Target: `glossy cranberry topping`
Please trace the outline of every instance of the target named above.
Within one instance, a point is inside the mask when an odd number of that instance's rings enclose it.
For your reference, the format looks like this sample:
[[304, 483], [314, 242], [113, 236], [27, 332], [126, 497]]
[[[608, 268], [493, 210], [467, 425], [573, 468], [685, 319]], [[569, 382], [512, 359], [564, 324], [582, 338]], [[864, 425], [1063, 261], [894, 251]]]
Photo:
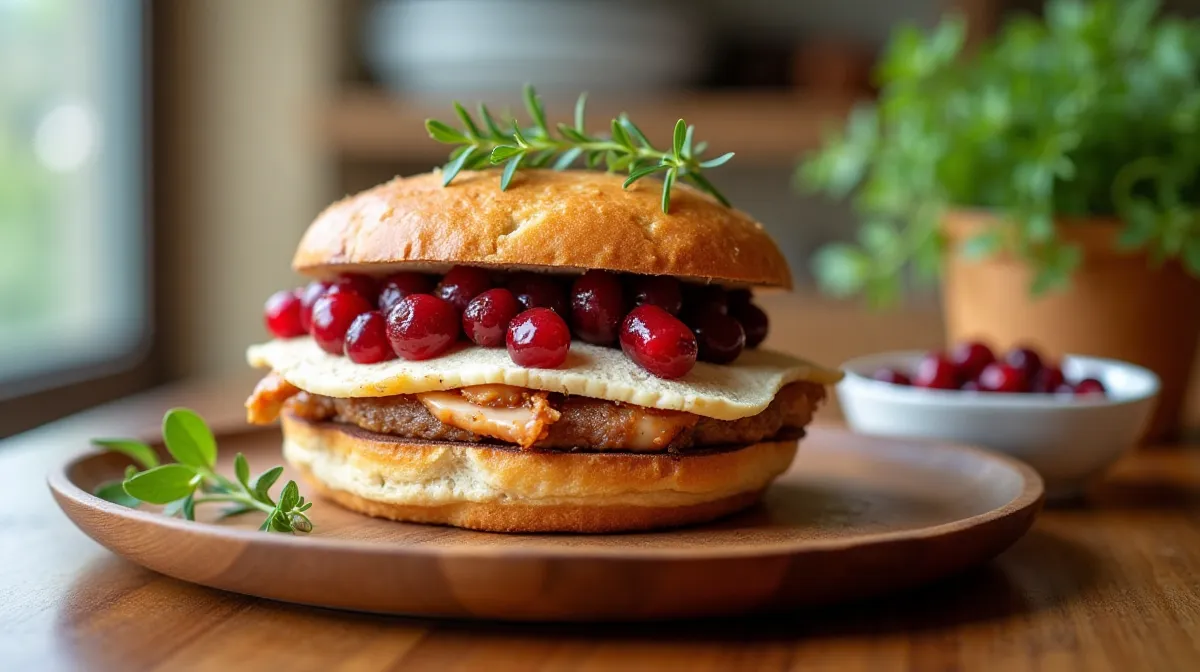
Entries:
[[1064, 384], [1065, 379], [1060, 368], [1052, 364], [1045, 363], [1041, 368], [1033, 380], [1030, 385], [1030, 391], [1037, 393], [1055, 393]]
[[394, 359], [396, 356], [387, 337], [386, 328], [386, 320], [380, 311], [371, 311], [358, 315], [351, 324], [345, 335], [344, 346], [345, 355], [353, 362], [361, 364], [371, 364]]
[[621, 321], [625, 314], [625, 304], [622, 285], [617, 275], [605, 271], [591, 270], [575, 280], [572, 287], [571, 297], [571, 326], [575, 335], [583, 341], [600, 345], [610, 345], [616, 342]]
[[647, 304], [652, 305], [657, 305], [673, 315], [678, 315], [682, 308], [683, 302], [682, 293], [679, 281], [669, 276], [633, 276], [630, 280], [630, 295], [634, 306]]
[[506, 285], [525, 310], [540, 307], [549, 308], [565, 318], [569, 315], [566, 290], [559, 280], [549, 275], [529, 272], [521, 272], [513, 275], [508, 281]]
[[358, 315], [372, 310], [372, 305], [358, 293], [347, 291], [330, 291], [317, 300], [313, 307], [312, 316], [312, 334], [315, 341], [322, 349], [331, 354], [342, 355], [344, 350], [344, 340], [347, 330]]
[[705, 314], [712, 312], [724, 314], [728, 313], [727, 295], [726, 290], [718, 285], [684, 284], [683, 289], [683, 304], [680, 315], [684, 322], [693, 326], [697, 320]]
[[751, 289], [741, 288], [726, 290], [727, 307], [729, 312], [733, 313], [740, 309], [752, 304], [753, 300], [753, 295]]
[[959, 382], [965, 382], [977, 379], [985, 367], [995, 361], [995, 355], [987, 345], [979, 342], [964, 342], [956, 345], [950, 350], [949, 359], [956, 368]]
[[303, 328], [306, 333], [311, 333], [311, 326], [312, 308], [316, 301], [332, 286], [331, 283], [320, 281], [311, 281], [302, 291], [301, 296], [300, 321]]
[[491, 280], [489, 272], [481, 268], [465, 266], [455, 266], [444, 275], [435, 292], [436, 296], [450, 303], [454, 308], [460, 312], [464, 311], [472, 299], [491, 287]]
[[504, 345], [509, 322], [520, 312], [520, 305], [509, 290], [502, 288], [494, 288], [481, 293], [471, 301], [462, 316], [463, 330], [467, 337], [476, 344], [483, 347], [498, 347]]
[[381, 284], [377, 305], [385, 316], [401, 299], [411, 294], [428, 294], [432, 292], [434, 285], [430, 278], [424, 274], [412, 272], [402, 272], [386, 277]]
[[988, 392], [1020, 393], [1025, 391], [1027, 380], [1023, 371], [1016, 367], [1006, 363], [995, 362], [985, 367], [978, 377], [977, 383], [980, 390]]
[[300, 290], [280, 290], [269, 297], [265, 304], [264, 311], [264, 322], [267, 329], [275, 336], [281, 338], [291, 338], [304, 335], [306, 331], [301, 321], [302, 301]]
[[912, 384], [910, 377], [904, 373], [895, 369], [887, 368], [883, 368], [876, 371], [872, 376], [874, 380], [897, 385], [908, 386]]
[[740, 323], [731, 316], [711, 312], [698, 319], [693, 329], [698, 345], [698, 360], [718, 364], [726, 364], [732, 362], [741, 354], [746, 342], [745, 333]]
[[357, 293], [370, 303], [375, 305], [378, 295], [378, 286], [375, 280], [368, 276], [360, 274], [341, 274], [328, 290], [332, 293], [349, 292]]
[[622, 323], [620, 341], [622, 349], [628, 357], [655, 376], [668, 379], [678, 378], [687, 374], [693, 367], [697, 357], [698, 345], [694, 334], [683, 322], [658, 306], [642, 305], [631, 311]]
[[769, 321], [766, 313], [755, 304], [751, 303], [746, 305], [730, 309], [731, 313], [742, 326], [746, 336], [746, 347], [751, 349], [756, 348], [765, 340], [769, 327]]
[[428, 294], [412, 294], [399, 301], [387, 315], [387, 336], [394, 352], [401, 358], [415, 361], [428, 359], [442, 354], [458, 339], [460, 324], [460, 315], [453, 305], [436, 296]]
[[509, 323], [506, 338], [509, 355], [513, 362], [521, 366], [532, 368], [555, 368], [562, 365], [566, 360], [570, 345], [571, 336], [569, 328], [563, 318], [549, 308], [540, 307], [527, 310], [519, 314]]
[[923, 357], [918, 364], [913, 380], [913, 384], [918, 387], [934, 389], [956, 389], [958, 385], [956, 370], [954, 366], [944, 354], [933, 352]]
[[1031, 381], [1035, 379], [1043, 364], [1042, 359], [1038, 353], [1031, 348], [1025, 347], [1019, 347], [1011, 350], [1006, 353], [1003, 359], [1005, 363], [1020, 370], [1026, 380]]
[[1095, 378], [1086, 378], [1079, 381], [1074, 387], [1075, 394], [1080, 395], [1105, 395], [1106, 389], [1102, 382]]

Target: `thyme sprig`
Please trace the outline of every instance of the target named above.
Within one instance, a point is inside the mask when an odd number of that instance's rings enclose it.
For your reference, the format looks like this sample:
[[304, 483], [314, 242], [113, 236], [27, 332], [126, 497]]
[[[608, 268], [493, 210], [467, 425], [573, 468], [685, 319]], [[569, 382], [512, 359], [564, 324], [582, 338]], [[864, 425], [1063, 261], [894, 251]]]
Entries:
[[456, 128], [442, 121], [427, 119], [425, 124], [430, 137], [445, 144], [457, 145], [443, 169], [443, 185], [449, 185], [461, 170], [504, 165], [500, 183], [501, 190], [507, 189], [516, 171], [522, 167], [564, 170], [582, 159], [587, 168], [596, 168], [602, 161], [609, 172], [628, 171], [625, 188], [647, 176], [662, 173], [662, 211], [669, 213], [672, 186], [679, 179], [711, 195], [728, 208], [730, 203], [702, 172], [706, 169], [720, 167], [734, 156], [732, 152], [704, 161], [700, 159], [708, 144], [694, 141], [694, 127], [679, 119], [675, 126], [670, 150], [657, 149], [625, 112], [611, 121], [607, 134], [588, 133], [585, 123], [587, 93], [581, 94], [575, 105], [573, 126], [561, 122], [551, 128], [542, 102], [533, 87], [527, 85], [524, 90], [524, 103], [533, 125], [523, 127], [514, 119], [508, 127], [500, 125], [484, 103], [478, 105], [479, 122], [456, 100], [453, 105], [463, 128]]

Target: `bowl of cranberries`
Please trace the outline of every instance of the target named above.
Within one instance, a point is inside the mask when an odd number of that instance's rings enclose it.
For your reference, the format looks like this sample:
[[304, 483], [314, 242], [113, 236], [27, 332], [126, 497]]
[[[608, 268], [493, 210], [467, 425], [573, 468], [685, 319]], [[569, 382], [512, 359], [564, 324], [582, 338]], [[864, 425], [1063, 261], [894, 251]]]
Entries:
[[848, 424], [860, 434], [937, 439], [976, 445], [1005, 453], [1029, 463], [1043, 476], [1048, 498], [1075, 498], [1140, 438], [1148, 422], [1159, 388], [1159, 379], [1149, 370], [1126, 362], [1071, 354], [1055, 362], [1028, 346], [998, 353], [982, 342], [964, 342], [943, 351], [928, 352], [914, 351], [883, 353], [854, 359], [842, 365], [845, 375], [836, 391]]

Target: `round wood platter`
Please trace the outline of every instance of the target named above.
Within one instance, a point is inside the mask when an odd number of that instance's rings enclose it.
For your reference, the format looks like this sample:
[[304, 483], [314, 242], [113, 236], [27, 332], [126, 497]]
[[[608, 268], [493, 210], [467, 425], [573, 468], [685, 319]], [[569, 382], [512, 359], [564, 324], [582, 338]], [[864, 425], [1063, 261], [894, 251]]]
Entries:
[[[120, 455], [89, 452], [70, 461], [48, 477], [59, 505], [82, 531], [120, 556], [168, 576], [224, 590], [283, 601], [343, 609], [411, 615], [518, 620], [629, 620], [708, 616], [803, 607], [862, 598], [927, 582], [986, 561], [1018, 540], [1031, 526], [1043, 500], [1042, 481], [1028, 465], [974, 448], [864, 437], [836, 429], [811, 428], [791, 469], [768, 490], [761, 505], [707, 525], [658, 532], [609, 535], [507, 535], [392, 522], [360, 516], [319, 499], [310, 513], [317, 527], [311, 535], [297, 536], [258, 532], [258, 513], [217, 522], [213, 506], [198, 507], [196, 523], [110, 504], [89, 494], [98, 483], [121, 475], [128, 461]], [[281, 463], [278, 431], [257, 431], [219, 436], [222, 472], [232, 474], [232, 456], [243, 451], [256, 472]]]

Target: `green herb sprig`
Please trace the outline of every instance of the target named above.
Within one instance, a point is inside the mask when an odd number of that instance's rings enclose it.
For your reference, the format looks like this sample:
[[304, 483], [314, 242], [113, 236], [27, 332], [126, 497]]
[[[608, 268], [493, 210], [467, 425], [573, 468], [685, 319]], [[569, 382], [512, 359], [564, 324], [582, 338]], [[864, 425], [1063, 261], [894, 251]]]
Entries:
[[144, 469], [129, 464], [123, 479], [102, 483], [94, 491], [95, 495], [111, 502], [133, 508], [143, 503], [164, 505], [163, 514], [195, 520], [194, 506], [209, 503], [230, 504], [223, 512], [223, 518], [259, 510], [267, 515], [259, 530], [289, 533], [308, 533], [314, 527], [306, 512], [313, 506], [301, 496], [294, 481], [287, 482], [275, 501], [269, 491], [283, 473], [283, 466], [275, 466], [252, 480], [248, 463], [243, 454], [237, 453], [234, 463], [236, 482], [214, 471], [217, 457], [217, 445], [213, 433], [200, 416], [189, 409], [175, 408], [164, 415], [162, 434], [167, 449], [177, 463], [160, 464], [156, 452], [146, 444], [126, 439], [95, 439], [92, 444], [128, 456]]
[[705, 142], [694, 142], [694, 127], [680, 119], [676, 122], [671, 149], [663, 151], [654, 147], [634, 122], [624, 113], [611, 121], [607, 134], [588, 133], [585, 123], [586, 92], [579, 97], [575, 106], [574, 125], [559, 123], [551, 130], [543, 104], [532, 85], [524, 88], [524, 104], [534, 125], [522, 128], [515, 118], [508, 127], [500, 125], [484, 103], [477, 107], [482, 127], [458, 101], [453, 107], [462, 125], [461, 130], [439, 120], [427, 119], [425, 124], [430, 137], [439, 142], [458, 146], [443, 169], [443, 185], [449, 185], [461, 170], [504, 165], [500, 183], [501, 190], [507, 189], [515, 172], [522, 167], [564, 170], [582, 159], [587, 168], [596, 168], [602, 161], [609, 171], [628, 171], [625, 188], [650, 175], [662, 173], [662, 211], [669, 213], [672, 186], [679, 179], [711, 195], [728, 208], [729, 202], [704, 174], [703, 170], [721, 166], [734, 157], [732, 152], [704, 161], [700, 159], [707, 147]]
[[[1005, 252], [1025, 261], [1034, 271], [1030, 292], [1035, 296], [1066, 286], [1084, 258], [1081, 248], [1060, 237], [1059, 218], [1116, 217], [1125, 223], [1117, 245], [1128, 250], [1145, 250], [1153, 264], [1174, 258], [1200, 277], [1200, 21], [1163, 15], [1154, 0], [1051, 0], [1041, 18], [1015, 14], [996, 35], [965, 54], [965, 22], [951, 16], [929, 33], [910, 27], [896, 30], [875, 75], [882, 88], [877, 102], [860, 107], [796, 172], [801, 185], [836, 199], [850, 199], [863, 220], [855, 242], [826, 245], [813, 260], [824, 289], [838, 295], [864, 294], [876, 305], [897, 300], [906, 267], [932, 279], [945, 253], [977, 258]], [[950, 208], [977, 208], [997, 214], [995, 224], [964, 244], [962, 250], [948, 250], [939, 225], [943, 213]]]

